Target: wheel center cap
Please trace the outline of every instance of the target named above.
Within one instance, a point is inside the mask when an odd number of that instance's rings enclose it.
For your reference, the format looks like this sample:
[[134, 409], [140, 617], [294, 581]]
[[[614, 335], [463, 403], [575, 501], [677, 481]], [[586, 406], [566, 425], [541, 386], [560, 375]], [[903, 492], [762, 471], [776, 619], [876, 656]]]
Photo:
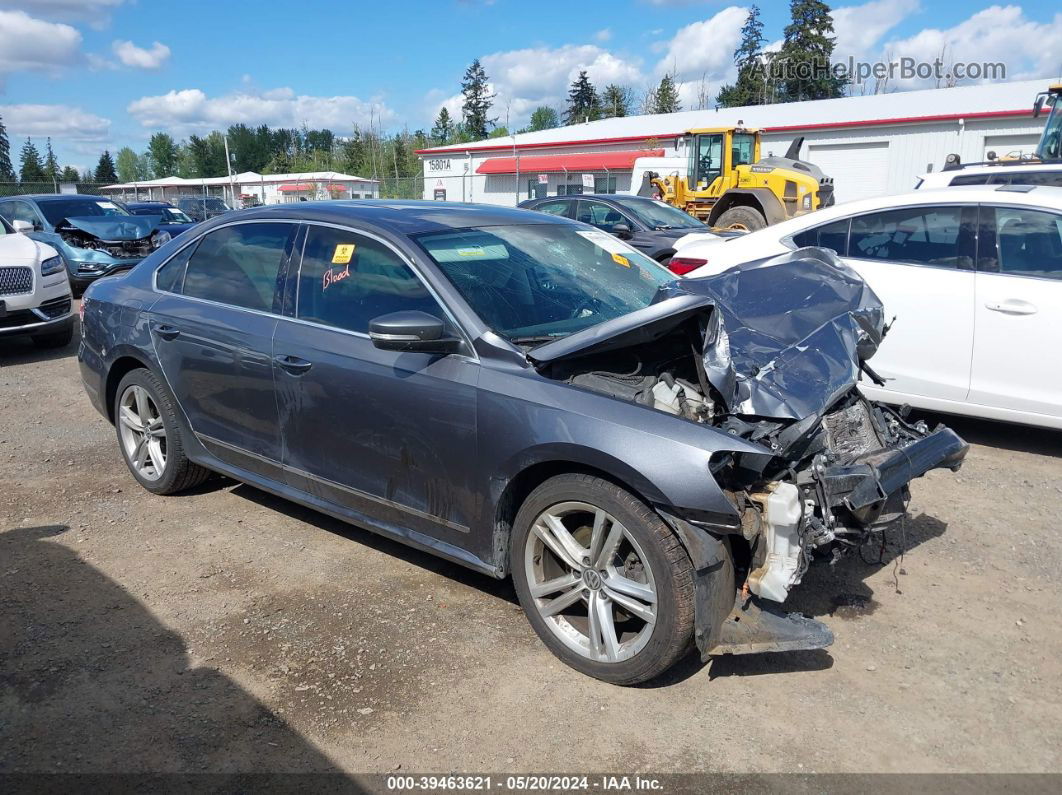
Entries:
[[601, 586], [601, 578], [599, 573], [595, 570], [591, 568], [586, 568], [582, 574], [582, 578], [586, 587], [592, 590], [598, 590]]

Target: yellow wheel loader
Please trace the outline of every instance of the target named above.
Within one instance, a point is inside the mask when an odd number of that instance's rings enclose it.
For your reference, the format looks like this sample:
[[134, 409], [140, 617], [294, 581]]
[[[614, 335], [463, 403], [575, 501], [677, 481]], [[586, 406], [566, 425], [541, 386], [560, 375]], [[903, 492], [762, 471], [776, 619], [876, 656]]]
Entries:
[[813, 164], [797, 159], [804, 138], [797, 138], [783, 157], [760, 157], [761, 130], [737, 127], [688, 130], [682, 137], [689, 159], [685, 174], [664, 175], [655, 171], [644, 171], [638, 195], [655, 197], [683, 210], [711, 226], [753, 231], [833, 204], [833, 180]]

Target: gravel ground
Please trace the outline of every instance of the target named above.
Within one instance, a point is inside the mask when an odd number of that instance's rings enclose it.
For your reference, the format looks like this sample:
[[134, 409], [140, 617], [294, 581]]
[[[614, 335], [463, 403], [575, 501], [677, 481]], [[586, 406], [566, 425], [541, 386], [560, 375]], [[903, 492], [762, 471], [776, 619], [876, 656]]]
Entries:
[[509, 584], [497, 582], [219, 477], [185, 497], [157, 497], [139, 488], [121, 462], [112, 428], [91, 409], [80, 385], [74, 347], [46, 355], [21, 340], [0, 343], [0, 771], [104, 771], [623, 772], [752, 771], [835, 772], [1062, 771], [1062, 538], [1062, 433], [949, 418], [974, 447], [960, 475], [937, 471], [916, 483], [902, 560], [899, 533], [889, 539], [882, 566], [853, 559], [813, 569], [788, 603], [829, 623], [838, 640], [828, 651], [721, 658], [706, 666], [691, 658], [653, 686], [623, 690], [584, 677], [556, 662], [527, 626]]

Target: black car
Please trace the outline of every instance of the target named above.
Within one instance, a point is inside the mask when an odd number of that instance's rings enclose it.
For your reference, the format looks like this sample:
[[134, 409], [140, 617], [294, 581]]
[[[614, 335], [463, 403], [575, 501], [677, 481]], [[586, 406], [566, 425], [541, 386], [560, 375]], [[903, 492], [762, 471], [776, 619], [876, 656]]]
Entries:
[[142, 202], [125, 202], [124, 206], [134, 215], [143, 216], [157, 216], [161, 218], [160, 227], [174, 237], [188, 230], [196, 224], [194, 220], [181, 210], [166, 201], [146, 201]]
[[603, 232], [563, 218], [518, 210], [434, 202], [333, 201], [253, 209], [207, 222], [175, 239], [127, 274], [95, 283], [86, 294], [79, 362], [87, 392], [96, 408], [114, 424], [121, 452], [135, 480], [153, 493], [172, 494], [200, 484], [211, 469], [498, 578], [511, 576], [528, 620], [550, 650], [576, 669], [611, 682], [631, 684], [658, 676], [696, 644], [702, 655], [818, 648], [833, 640], [823, 624], [773, 608], [805, 574], [813, 555], [857, 550], [905, 513], [908, 481], [935, 467], [959, 467], [967, 446], [947, 428], [931, 430], [861, 396], [856, 384], [884, 331], [884, 308], [858, 276], [825, 250], [813, 249], [705, 279], [675, 281], [662, 266]]
[[688, 214], [659, 200], [643, 197], [613, 194], [586, 194], [573, 196], [562, 196], [527, 200], [519, 204], [520, 208], [553, 214], [592, 225], [627, 242], [653, 259], [666, 265], [675, 252], [674, 245], [679, 238], [692, 233], [719, 234]]
[[175, 199], [177, 208], [195, 222], [200, 222], [232, 212], [231, 208], [220, 198], [212, 196], [182, 196]]

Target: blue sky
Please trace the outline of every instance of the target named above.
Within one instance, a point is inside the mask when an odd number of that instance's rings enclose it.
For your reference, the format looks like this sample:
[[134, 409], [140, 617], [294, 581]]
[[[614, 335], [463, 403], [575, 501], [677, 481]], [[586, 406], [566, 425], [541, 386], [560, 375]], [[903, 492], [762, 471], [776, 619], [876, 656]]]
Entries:
[[[493, 113], [519, 127], [539, 103], [561, 108], [569, 81], [583, 67], [597, 85], [618, 81], [642, 92], [668, 70], [678, 75], [687, 108], [695, 105], [703, 82], [711, 96], [733, 75], [731, 57], [748, 4], [690, 0], [618, 0], [580, 3], [545, 0], [407, 0], [403, 3], [241, 0], [0, 0], [0, 114], [8, 128], [14, 154], [25, 136], [50, 137], [63, 165], [93, 166], [101, 150], [129, 145], [142, 150], [150, 133], [163, 128], [179, 138], [242, 121], [251, 124], [329, 126], [341, 135], [371, 119], [385, 128], [428, 128], [441, 105], [458, 111], [460, 76], [472, 59], [480, 56], [499, 96]], [[917, 0], [833, 2], [839, 54], [872, 61], [906, 56], [929, 61], [943, 50], [947, 61], [1004, 61], [1011, 80], [1062, 73], [1062, 14], [1042, 3], [1010, 4]], [[788, 2], [760, 2], [768, 42], [778, 41], [788, 20]], [[889, 89], [925, 87], [925, 83], [893, 81]], [[1015, 107], [1027, 105], [1032, 97], [1019, 97]]]

